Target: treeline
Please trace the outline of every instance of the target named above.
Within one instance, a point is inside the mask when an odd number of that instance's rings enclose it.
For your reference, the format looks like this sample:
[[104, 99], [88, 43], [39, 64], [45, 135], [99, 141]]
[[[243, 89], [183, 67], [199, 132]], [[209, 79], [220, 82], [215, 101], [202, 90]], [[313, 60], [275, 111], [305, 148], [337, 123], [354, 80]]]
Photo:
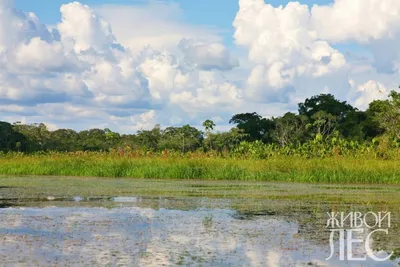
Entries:
[[244, 143], [248, 145], [254, 143], [279, 147], [300, 147], [310, 142], [338, 142], [342, 140], [356, 144], [375, 143], [377, 138], [383, 138], [388, 141], [390, 146], [400, 147], [400, 93], [392, 91], [388, 100], [377, 100], [372, 102], [366, 111], [358, 110], [345, 101], [340, 101], [330, 94], [323, 94], [311, 97], [298, 105], [298, 114], [288, 112], [281, 117], [271, 118], [264, 118], [256, 113], [246, 113], [234, 115], [229, 122], [233, 127], [230, 131], [214, 133], [215, 123], [207, 119], [203, 124], [204, 129], [199, 130], [189, 125], [178, 127], [168, 127], [162, 130], [158, 124], [151, 130], [145, 130], [139, 131], [135, 134], [120, 134], [107, 129], [94, 129], [77, 132], [70, 129], [61, 129], [54, 131], [49, 131], [43, 123], [26, 125], [18, 122], [12, 124], [5, 122], [0, 122], [0, 151], [6, 152], [15, 151], [28, 153], [42, 151], [99, 151], [122, 150], [138, 150], [151, 152], [172, 151], [178, 151], [184, 153], [191, 151], [210, 151], [223, 152], [237, 150], [239, 146]]

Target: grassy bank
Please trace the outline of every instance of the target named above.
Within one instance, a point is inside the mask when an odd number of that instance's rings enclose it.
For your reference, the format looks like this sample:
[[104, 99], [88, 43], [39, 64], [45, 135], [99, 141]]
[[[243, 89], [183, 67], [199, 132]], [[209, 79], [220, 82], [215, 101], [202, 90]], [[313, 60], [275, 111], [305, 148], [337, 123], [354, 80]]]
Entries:
[[160, 157], [143, 157], [129, 158], [105, 153], [71, 154], [59, 154], [54, 154], [27, 156], [29, 155], [6, 156], [0, 158], [0, 174], [7, 175], [46, 175], [100, 177], [123, 177], [161, 179], [187, 179], [220, 180], [269, 181], [324, 183], [358, 183], [389, 184], [400, 184], [400, 165], [398, 160], [339, 158], [311, 159], [292, 157], [277, 157], [264, 160], [229, 159], [218, 158]]

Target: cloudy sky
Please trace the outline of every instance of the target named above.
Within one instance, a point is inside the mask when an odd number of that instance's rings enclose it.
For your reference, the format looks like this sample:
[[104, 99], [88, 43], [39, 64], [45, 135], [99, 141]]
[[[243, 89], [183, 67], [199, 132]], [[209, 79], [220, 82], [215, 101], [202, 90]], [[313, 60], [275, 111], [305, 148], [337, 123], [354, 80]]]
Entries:
[[159, 124], [163, 126], [189, 124], [199, 127], [204, 119], [213, 119], [222, 131], [229, 128], [228, 121], [233, 114], [254, 111], [266, 117], [275, 116], [297, 109], [297, 103], [308, 97], [321, 93], [330, 93], [364, 110], [373, 99], [384, 99], [389, 91], [399, 84], [400, 46], [400, 0], [327, 0], [292, 2], [280, 0], [163, 0], [91, 0], [76, 2], [61, 0], [0, 0], [0, 119], [11, 122], [20, 121], [27, 123], [44, 122], [52, 129], [61, 128], [83, 129], [108, 127], [115, 131], [130, 133]]

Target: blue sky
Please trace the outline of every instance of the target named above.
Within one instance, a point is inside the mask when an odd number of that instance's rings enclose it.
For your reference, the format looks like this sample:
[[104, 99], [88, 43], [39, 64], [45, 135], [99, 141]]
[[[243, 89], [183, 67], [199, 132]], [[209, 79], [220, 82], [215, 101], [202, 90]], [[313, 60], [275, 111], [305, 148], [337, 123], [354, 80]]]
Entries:
[[[232, 27], [232, 23], [238, 10], [238, 0], [161, 0], [158, 2], [178, 3], [183, 11], [183, 22], [186, 23], [196, 25], [208, 25], [217, 27], [224, 30], [221, 34], [224, 38], [226, 45], [231, 46], [233, 40], [232, 36], [234, 31]], [[72, 0], [37, 0], [33, 1], [23, 0], [16, 0], [16, 6], [20, 9], [33, 12], [40, 18], [43, 23], [48, 24], [54, 24], [59, 22], [61, 15], [59, 11], [61, 5], [72, 2]], [[156, 2], [159, 0], [152, 0], [148, 1], [144, 0], [81, 0], [80, 2], [88, 5], [92, 7], [100, 5], [112, 4], [115, 5], [142, 5], [151, 2]], [[301, 4], [314, 5], [314, 4], [323, 5], [333, 2], [330, 0], [302, 0]], [[285, 5], [290, 1], [286, 0], [272, 0], [266, 2], [274, 6]]]
[[[0, 76], [0, 110], [5, 121], [44, 122], [54, 128], [68, 128], [81, 129], [106, 127], [123, 133], [152, 128], [155, 124], [178, 125], [189, 123], [196, 126], [206, 119], [213, 119], [222, 130], [229, 128], [228, 122], [233, 114], [254, 111], [265, 117], [280, 116], [289, 110], [294, 111], [301, 100], [324, 92], [328, 92], [364, 110], [372, 100], [384, 98], [386, 93], [397, 83], [400, 63], [400, 26], [400, 1], [393, 1], [390, 7], [382, 1], [370, 0], [333, 0], [299, 0], [300, 4], [325, 6], [309, 10], [295, 3], [281, 10], [263, 7], [262, 0], [242, 0], [243, 6], [239, 9], [239, 0], [82, 0], [72, 4], [73, 0], [13, 0], [0, 3], [0, 13], [5, 12], [0, 20], [0, 64], [4, 69]], [[275, 7], [288, 5], [288, 0], [264, 0]], [[40, 20], [33, 20], [23, 12], [33, 12]], [[60, 8], [65, 3], [62, 22]], [[2, 57], [2, 51], [8, 54]]]
[[[163, 0], [165, 1], [159, 0], [163, 2], [174, 2], [179, 4], [186, 14], [185, 18], [188, 23], [199, 24], [206, 24], [224, 27], [230, 27], [238, 9], [238, 0]], [[44, 23], [52, 24], [58, 22], [60, 18], [58, 10], [62, 4], [70, 3], [72, 1], [64, 0], [37, 0], [33, 1], [23, 0], [16, 0], [16, 7], [27, 11], [31, 11], [38, 15]], [[107, 4], [139, 5], [150, 1], [142, 0], [81, 0], [80, 2], [91, 6]], [[333, 2], [329, 0], [304, 0], [300, 3], [310, 5], [316, 4], [323, 5]], [[289, 1], [276, 0], [266, 1], [266, 2], [275, 6], [286, 5]]]
[[[234, 31], [232, 24], [239, 7], [238, 0], [148, 0], [81, 0], [80, 2], [88, 5], [92, 7], [104, 5], [144, 5], [150, 2], [155, 2], [178, 3], [183, 12], [182, 22], [194, 25], [207, 25], [220, 28], [220, 34], [223, 38], [225, 45], [232, 49], [234, 47], [233, 40], [233, 35]], [[16, 6], [20, 9], [33, 12], [38, 16], [43, 23], [51, 25], [60, 22], [61, 15], [59, 11], [61, 5], [69, 3], [73, 0], [38, 0], [34, 1], [20, 0], [16, 0]], [[364, 51], [360, 46], [353, 44], [339, 44], [333, 46], [343, 52], [350, 52], [359, 56], [368, 56], [368, 52]], [[315, 5], [326, 5], [334, 2], [330, 0], [302, 0], [301, 3], [306, 4], [310, 6]], [[270, 0], [265, 2], [274, 6], [286, 5], [290, 0]]]

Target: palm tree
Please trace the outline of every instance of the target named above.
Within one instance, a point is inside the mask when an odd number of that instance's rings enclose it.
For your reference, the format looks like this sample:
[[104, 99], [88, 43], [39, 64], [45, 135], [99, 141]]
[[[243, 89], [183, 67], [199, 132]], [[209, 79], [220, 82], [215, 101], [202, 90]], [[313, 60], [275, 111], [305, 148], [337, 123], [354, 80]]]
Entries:
[[212, 148], [211, 139], [211, 135], [210, 135], [212, 130], [213, 130], [216, 125], [212, 120], [207, 119], [207, 120], [203, 122], [203, 126], [205, 129], [207, 135], [207, 139], [209, 139], [209, 146], [211, 150]]

